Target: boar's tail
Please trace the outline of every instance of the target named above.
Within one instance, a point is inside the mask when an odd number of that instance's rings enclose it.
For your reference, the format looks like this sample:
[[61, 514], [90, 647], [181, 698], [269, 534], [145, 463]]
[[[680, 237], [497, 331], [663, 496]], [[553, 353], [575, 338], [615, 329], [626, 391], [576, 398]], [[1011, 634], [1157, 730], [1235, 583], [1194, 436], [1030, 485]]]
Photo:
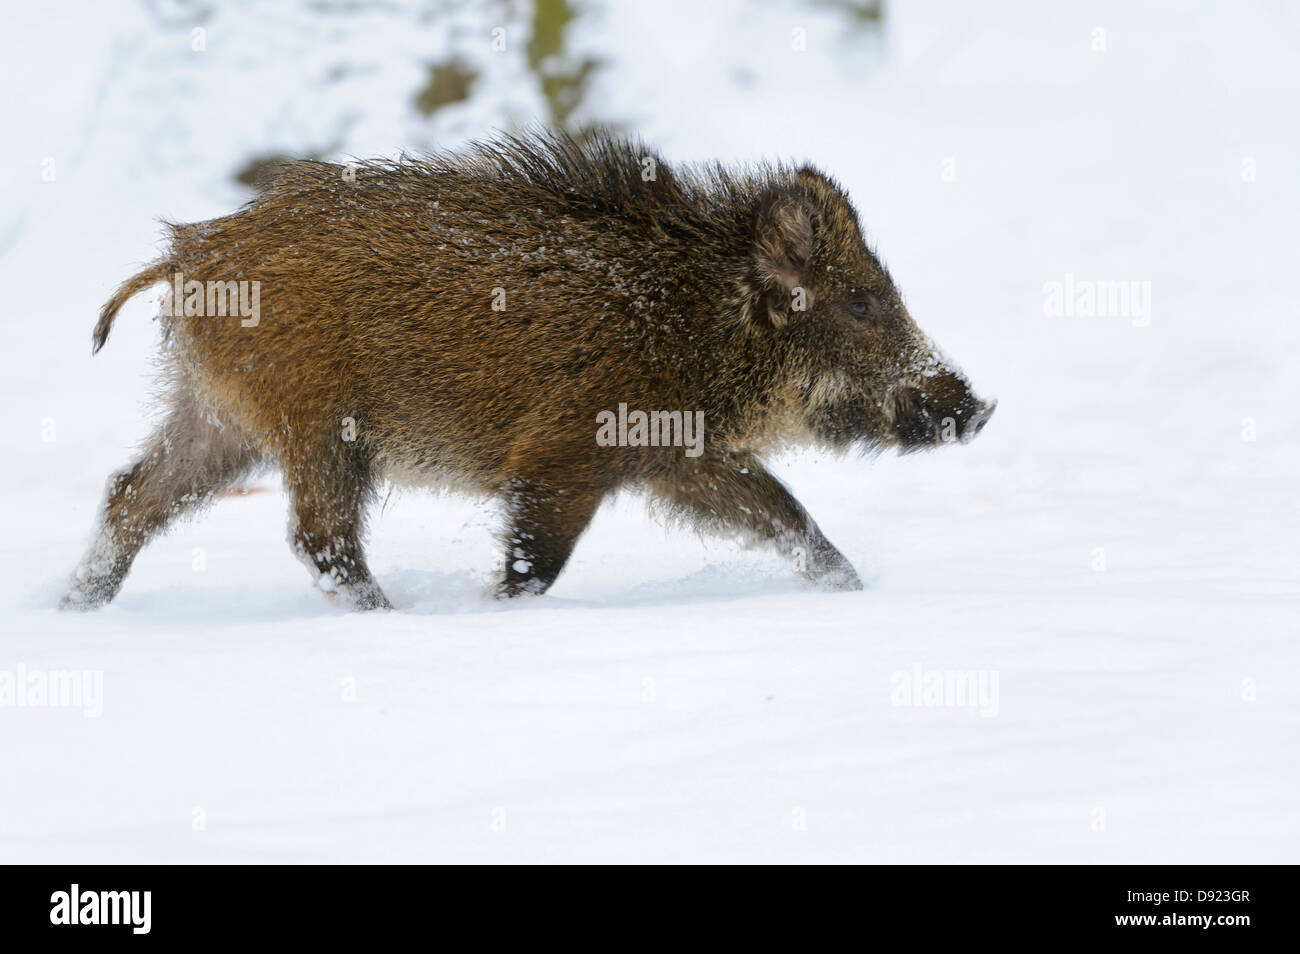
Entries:
[[167, 280], [172, 268], [167, 262], [158, 262], [130, 278], [120, 285], [102, 308], [93, 333], [92, 355], [98, 352], [105, 344], [117, 314], [126, 301], [146, 288]]

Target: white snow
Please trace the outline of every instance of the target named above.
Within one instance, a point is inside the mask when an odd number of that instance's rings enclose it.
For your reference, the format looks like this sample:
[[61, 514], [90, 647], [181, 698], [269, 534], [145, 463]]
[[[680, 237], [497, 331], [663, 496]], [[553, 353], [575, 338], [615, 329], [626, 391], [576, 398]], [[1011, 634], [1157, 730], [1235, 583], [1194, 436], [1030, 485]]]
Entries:
[[[1294, 291], [1300, 199], [1300, 14], [1281, 4], [894, 2], [885, 54], [826, 9], [721, 3], [606, 4], [577, 44], [611, 63], [595, 80], [590, 116], [624, 120], [675, 159], [810, 158], [845, 182], [918, 321], [1000, 410], [972, 445], [878, 462], [794, 454], [776, 467], [869, 583], [863, 593], [810, 592], [777, 557], [659, 527], [631, 497], [605, 507], [548, 596], [503, 606], [485, 596], [499, 564], [491, 511], [458, 498], [397, 492], [375, 516], [369, 558], [396, 611], [356, 616], [331, 607], [284, 543], [285, 501], [273, 476], [147, 548], [112, 606], [88, 616], [53, 609], [89, 537], [105, 480], [147, 432], [154, 305], [144, 295], [124, 308], [108, 347], [91, 361], [89, 329], [110, 288], [153, 254], [159, 215], [189, 222], [230, 210], [241, 199], [227, 177], [251, 152], [310, 149], [337, 137], [339, 153], [369, 155], [487, 133], [540, 109], [518, 50], [489, 54], [491, 16], [328, 16], [299, 5], [259, 3], [245, 16], [220, 8], [196, 54], [188, 30], [159, 30], [136, 3], [8, 10], [0, 57], [17, 95], [4, 97], [0, 228], [6, 517], [0, 559], [0, 860], [32, 862], [430, 860], [501, 861], [946, 861], [1295, 862], [1300, 841], [1298, 530], [1300, 312]], [[426, 61], [455, 46], [488, 71], [472, 102], [423, 126], [407, 106]], [[1047, 317], [1045, 285], [1150, 281], [1150, 315]], [[16, 674], [46, 687], [58, 672], [83, 673], [81, 705], [39, 705], [13, 691]], [[807, 52], [791, 51], [793, 29], [805, 29]], [[341, 61], [354, 79], [324, 80]], [[955, 697], [955, 679], [985, 692]]]

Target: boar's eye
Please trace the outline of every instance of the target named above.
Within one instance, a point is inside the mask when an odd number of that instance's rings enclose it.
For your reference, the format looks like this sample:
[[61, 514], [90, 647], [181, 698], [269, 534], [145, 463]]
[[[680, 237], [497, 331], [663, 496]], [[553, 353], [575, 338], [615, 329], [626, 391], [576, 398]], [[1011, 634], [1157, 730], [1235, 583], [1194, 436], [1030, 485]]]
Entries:
[[857, 319], [865, 321], [872, 321], [880, 316], [879, 302], [874, 295], [860, 293], [850, 297], [847, 303], [849, 312]]
[[861, 321], [874, 323], [882, 319], [882, 310], [880, 301], [875, 294], [864, 289], [852, 289], [846, 297], [845, 305], [852, 316]]

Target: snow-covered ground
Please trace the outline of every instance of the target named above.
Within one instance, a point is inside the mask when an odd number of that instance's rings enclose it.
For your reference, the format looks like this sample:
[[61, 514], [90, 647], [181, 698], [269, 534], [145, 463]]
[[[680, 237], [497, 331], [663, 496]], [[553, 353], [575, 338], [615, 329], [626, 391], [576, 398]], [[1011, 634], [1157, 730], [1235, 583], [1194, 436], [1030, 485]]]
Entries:
[[[1295, 488], [1300, 469], [1300, 314], [1294, 289], [1300, 195], [1300, 11], [1282, 2], [1219, 4], [893, 2], [884, 47], [824, 7], [684, 2], [603, 5], [572, 37], [577, 53], [603, 58], [584, 116], [620, 120], [680, 159], [812, 158], [849, 186], [916, 319], [1001, 407], [979, 441], [940, 453], [870, 461], [795, 455], [776, 467], [866, 578], [865, 593], [824, 594], [800, 588], [777, 557], [659, 527], [631, 497], [605, 508], [548, 596], [504, 607], [484, 597], [495, 559], [492, 512], [455, 498], [396, 493], [375, 520], [370, 561], [397, 611], [346, 615], [318, 595], [284, 542], [284, 499], [273, 476], [150, 546], [111, 607], [88, 616], [52, 608], [88, 536], [105, 479], [146, 432], [155, 328], [147, 295], [125, 308], [108, 348], [91, 361], [89, 329], [108, 290], [154, 252], [158, 216], [190, 221], [229, 211], [241, 198], [228, 175], [253, 153], [322, 148], [365, 156], [487, 133], [542, 109], [513, 32], [505, 53], [489, 52], [493, 11], [401, 17], [271, 3], [213, 13], [199, 53], [188, 29], [164, 29], [125, 0], [7, 10], [0, 228], [6, 521], [0, 547], [0, 861], [466, 860], [471, 861], [867, 861], [1294, 862], [1300, 854], [1300, 566]], [[471, 101], [427, 123], [406, 106], [426, 62], [452, 47], [485, 71]], [[1051, 282], [1138, 281], [1129, 312], [1108, 318], [1052, 314]], [[39, 706], [13, 686], [60, 671], [85, 672], [83, 706]], [[963, 673], [983, 692], [968, 700], [928, 690]]]

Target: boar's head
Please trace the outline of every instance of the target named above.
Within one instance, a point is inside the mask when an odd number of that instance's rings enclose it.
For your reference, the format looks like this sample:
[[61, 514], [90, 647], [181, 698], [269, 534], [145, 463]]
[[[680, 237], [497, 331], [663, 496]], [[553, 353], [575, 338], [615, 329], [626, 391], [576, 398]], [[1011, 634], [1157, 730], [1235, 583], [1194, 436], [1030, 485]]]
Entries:
[[872, 449], [894, 447], [904, 453], [952, 442], [967, 442], [982, 430], [997, 405], [979, 398], [962, 372], [950, 362], [915, 324], [887, 270], [865, 242], [855, 209], [839, 185], [819, 172], [804, 167], [767, 186], [755, 205], [753, 265], [744, 282], [749, 322], [757, 334], [769, 335], [782, 363], [781, 386], [817, 442], [838, 450], [857, 445]]

